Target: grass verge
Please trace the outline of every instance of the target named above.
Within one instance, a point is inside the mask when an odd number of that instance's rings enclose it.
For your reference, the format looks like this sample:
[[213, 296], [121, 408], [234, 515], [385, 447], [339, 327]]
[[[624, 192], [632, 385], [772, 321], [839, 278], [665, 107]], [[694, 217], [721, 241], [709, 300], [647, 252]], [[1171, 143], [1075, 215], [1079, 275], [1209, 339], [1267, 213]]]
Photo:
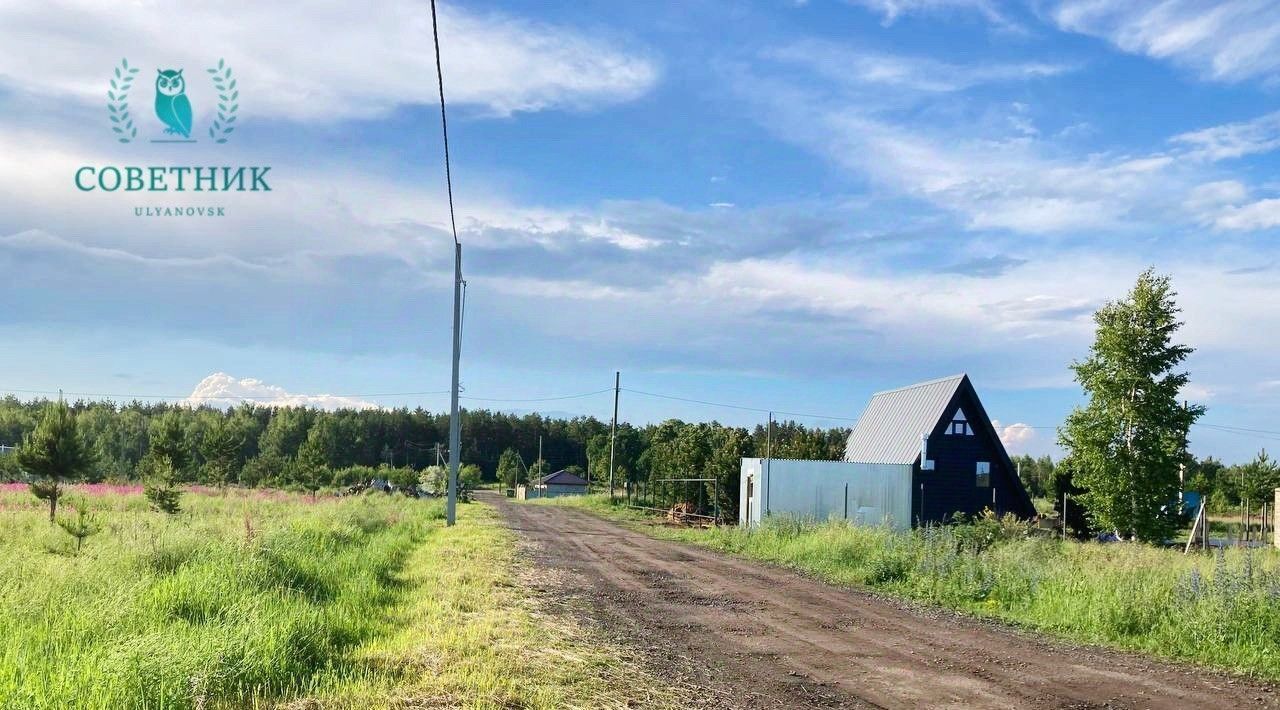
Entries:
[[407, 586], [425, 592], [408, 598], [394, 613], [400, 632], [371, 641], [356, 652], [352, 661], [381, 680], [371, 684], [367, 678], [329, 695], [325, 706], [368, 707], [368, 700], [393, 707], [574, 708], [676, 707], [671, 695], [658, 681], [628, 659], [626, 651], [603, 640], [565, 614], [542, 612], [517, 579], [518, 555], [513, 534], [498, 524], [496, 511], [486, 504], [459, 506], [459, 524], [453, 528], [439, 530], [414, 552], [401, 576]]
[[628, 663], [622, 650], [598, 642], [571, 620], [539, 614], [516, 579], [512, 534], [497, 525], [492, 510], [481, 504], [460, 506], [460, 525], [445, 529], [441, 503], [375, 495], [342, 499], [253, 492], [191, 494], [183, 497], [184, 512], [174, 517], [150, 511], [138, 493], [78, 493], [70, 502], [92, 510], [102, 529], [77, 552], [71, 536], [48, 522], [41, 504], [22, 490], [0, 493], [0, 708], [74, 708], [417, 707], [530, 708], [661, 705], [661, 686]]
[[798, 569], [837, 584], [867, 587], [893, 595], [1003, 621], [1077, 641], [1137, 651], [1280, 681], [1280, 554], [1273, 550], [1228, 550], [1211, 556], [1131, 544], [1080, 543], [1028, 536], [1021, 528], [992, 522], [902, 532], [835, 522], [808, 524], [782, 518], [750, 531], [733, 526], [708, 529], [657, 525], [651, 516], [610, 504], [603, 495], [552, 499], [537, 504], [568, 505], [628, 523], [645, 533]]

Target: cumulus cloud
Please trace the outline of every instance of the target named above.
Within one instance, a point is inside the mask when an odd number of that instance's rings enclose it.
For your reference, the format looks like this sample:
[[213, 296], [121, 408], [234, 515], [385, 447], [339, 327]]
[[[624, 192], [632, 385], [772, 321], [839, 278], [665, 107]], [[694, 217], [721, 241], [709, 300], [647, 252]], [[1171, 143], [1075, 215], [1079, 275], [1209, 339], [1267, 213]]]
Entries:
[[192, 393], [184, 402], [193, 406], [211, 406], [225, 408], [246, 402], [269, 407], [310, 407], [329, 410], [342, 409], [377, 409], [377, 404], [352, 397], [326, 394], [293, 394], [276, 385], [272, 385], [253, 378], [238, 379], [226, 373], [218, 372], [209, 375], [196, 385]]
[[[267, 3], [236, 0], [214, 4], [193, 4], [170, 0], [128, 5], [82, 0], [0, 3], [0, 80], [30, 92], [74, 96], [97, 107], [102, 102], [112, 69], [121, 59], [120, 37], [128, 37], [129, 60], [141, 69], [140, 82], [153, 82], [155, 68], [184, 68], [190, 94], [207, 89], [205, 69], [223, 57], [240, 76], [245, 113], [301, 121], [326, 121], [380, 116], [397, 106], [437, 102], [429, 4], [407, 0], [377, 0], [356, 4], [329, 4], [323, 7], [300, 0]], [[630, 100], [646, 92], [658, 80], [659, 66], [642, 52], [625, 50], [618, 38], [599, 38], [569, 28], [446, 4], [440, 7], [441, 44], [449, 101], [498, 115], [555, 108], [581, 108]], [[216, 103], [192, 100], [198, 115]]]
[[1036, 437], [1037, 431], [1027, 424], [1019, 423], [1004, 425], [997, 420], [993, 420], [992, 423], [1006, 449], [1013, 454], [1023, 453]]

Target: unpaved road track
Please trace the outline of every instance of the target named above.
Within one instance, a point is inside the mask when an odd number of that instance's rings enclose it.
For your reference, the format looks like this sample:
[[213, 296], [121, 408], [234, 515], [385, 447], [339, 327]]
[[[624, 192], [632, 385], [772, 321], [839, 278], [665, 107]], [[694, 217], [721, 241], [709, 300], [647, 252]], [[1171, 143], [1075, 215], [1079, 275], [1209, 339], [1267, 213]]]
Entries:
[[1001, 626], [937, 611], [914, 609], [860, 591], [831, 586], [789, 571], [677, 543], [653, 539], [579, 511], [558, 507], [514, 503], [490, 494], [482, 499], [496, 505], [524, 542], [522, 548], [543, 601], [561, 613], [572, 613], [636, 651], [650, 671], [684, 687], [682, 704], [689, 706], [747, 708], [833, 707], [868, 708], [1241, 708], [1280, 707], [1275, 691], [1267, 685], [1131, 655], [1047, 641]]

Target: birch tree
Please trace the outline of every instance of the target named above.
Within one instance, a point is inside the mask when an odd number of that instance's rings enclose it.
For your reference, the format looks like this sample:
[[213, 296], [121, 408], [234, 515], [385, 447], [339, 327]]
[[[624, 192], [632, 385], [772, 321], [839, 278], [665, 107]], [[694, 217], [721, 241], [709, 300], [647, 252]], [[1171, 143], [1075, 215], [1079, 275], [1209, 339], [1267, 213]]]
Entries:
[[1200, 405], [1184, 407], [1178, 396], [1189, 380], [1189, 374], [1179, 368], [1194, 349], [1173, 341], [1182, 324], [1169, 278], [1148, 270], [1141, 274], [1132, 290], [1122, 299], [1107, 303], [1095, 314], [1096, 336], [1087, 359], [1071, 364], [1076, 378], [1089, 397], [1088, 405], [1073, 412], [1059, 431], [1059, 443], [1068, 450], [1075, 466], [1075, 483], [1088, 491], [1080, 495], [1098, 529], [1113, 530], [1119, 537], [1159, 542], [1177, 530], [1178, 466], [1188, 461], [1185, 446], [1188, 429], [1205, 411]]

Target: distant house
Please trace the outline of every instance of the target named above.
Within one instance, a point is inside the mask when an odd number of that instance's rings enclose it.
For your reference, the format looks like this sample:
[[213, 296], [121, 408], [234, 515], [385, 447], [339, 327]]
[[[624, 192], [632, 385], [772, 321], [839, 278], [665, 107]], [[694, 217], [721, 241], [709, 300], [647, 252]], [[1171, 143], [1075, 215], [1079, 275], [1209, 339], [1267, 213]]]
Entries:
[[1029, 519], [1036, 511], [967, 375], [961, 374], [875, 394], [849, 435], [843, 462], [748, 459], [742, 460], [740, 518], [744, 524], [755, 524], [768, 515], [787, 514], [819, 519], [835, 517], [873, 524], [888, 523], [899, 528], [947, 520], [957, 512], [972, 516], [988, 508], [999, 514], [1010, 513]]
[[584, 479], [569, 471], [561, 470], [539, 478], [530, 484], [522, 484], [517, 486], [516, 495], [517, 499], [545, 498], [572, 495], [581, 495], [587, 493], [589, 483]]

